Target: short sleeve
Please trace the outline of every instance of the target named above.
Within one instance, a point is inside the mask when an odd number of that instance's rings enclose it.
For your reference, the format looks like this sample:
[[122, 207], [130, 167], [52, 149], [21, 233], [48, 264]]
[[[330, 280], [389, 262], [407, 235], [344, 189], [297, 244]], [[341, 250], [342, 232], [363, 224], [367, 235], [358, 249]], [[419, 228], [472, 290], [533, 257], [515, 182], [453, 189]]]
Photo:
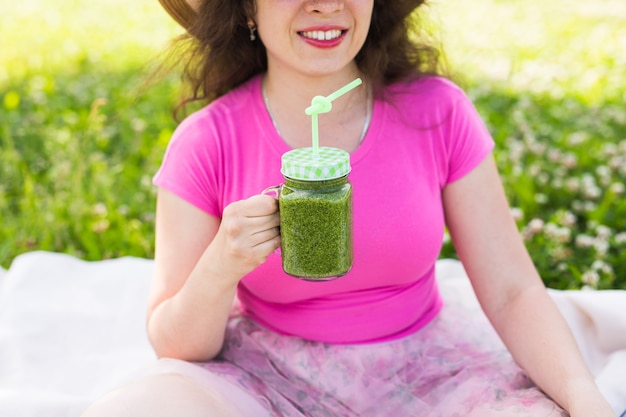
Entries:
[[171, 192], [205, 212], [217, 217], [221, 217], [218, 201], [217, 184], [219, 161], [219, 152], [215, 149], [217, 141], [209, 139], [215, 136], [215, 131], [204, 112], [200, 111], [191, 115], [180, 124], [175, 131], [168, 145], [161, 165], [153, 178], [153, 184]]
[[492, 137], [474, 105], [463, 91], [459, 89], [453, 103], [453, 107], [449, 117], [445, 134], [445, 144], [447, 156], [447, 170], [448, 174], [445, 183], [449, 184], [465, 176], [480, 164], [492, 151], [494, 147], [494, 142]]

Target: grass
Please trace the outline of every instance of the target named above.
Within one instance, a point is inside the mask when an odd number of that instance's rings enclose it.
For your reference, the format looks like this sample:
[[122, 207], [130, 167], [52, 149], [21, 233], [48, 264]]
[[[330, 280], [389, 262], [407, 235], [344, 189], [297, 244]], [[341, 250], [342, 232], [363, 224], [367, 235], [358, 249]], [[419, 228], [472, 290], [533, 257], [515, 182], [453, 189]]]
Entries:
[[[107, 0], [53, 2], [49, 0], [0, 1], [0, 39], [4, 39], [0, 54], [0, 263], [6, 269], [17, 254], [33, 250], [52, 250], [94, 260], [128, 255], [153, 257], [154, 191], [150, 181], [159, 164], [175, 123], [170, 114], [180, 86], [173, 76], [147, 88], [143, 82], [159, 52], [179, 30], [154, 0]], [[478, 0], [469, 7], [465, 1], [455, 0], [432, 3], [430, 20], [437, 29], [458, 80], [474, 100], [497, 142], [496, 156], [520, 232], [547, 285], [554, 288], [626, 288], [626, 109], [622, 104], [626, 99], [626, 7], [621, 0], [600, 0], [596, 2], [520, 0]], [[441, 256], [455, 257], [453, 246], [447, 242]]]

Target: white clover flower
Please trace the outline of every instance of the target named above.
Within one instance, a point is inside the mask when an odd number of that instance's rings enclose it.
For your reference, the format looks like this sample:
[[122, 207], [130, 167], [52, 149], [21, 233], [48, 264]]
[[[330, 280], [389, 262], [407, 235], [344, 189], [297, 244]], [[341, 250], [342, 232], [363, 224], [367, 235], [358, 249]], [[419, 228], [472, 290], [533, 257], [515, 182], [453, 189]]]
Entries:
[[547, 146], [543, 143], [534, 141], [530, 143], [528, 147], [530, 151], [534, 154], [538, 155], [542, 155], [546, 152]]
[[522, 233], [524, 240], [529, 240], [535, 235], [542, 232], [544, 225], [544, 221], [538, 218], [534, 218], [527, 224]]
[[613, 234], [612, 230], [608, 227], [604, 225], [598, 225], [596, 228], [596, 233], [599, 238], [604, 240], [608, 240], [612, 235]]
[[528, 225], [529, 229], [534, 233], [538, 233], [542, 231], [544, 226], [544, 222], [543, 220], [538, 218], [535, 218], [531, 220], [531, 221]]
[[561, 243], [569, 243], [571, 240], [571, 233], [572, 235], [571, 229], [570, 229], [566, 227], [562, 227], [558, 229], [556, 233], [556, 240], [560, 242]]
[[577, 156], [575, 154], [571, 153], [566, 153], [562, 159], [562, 165], [569, 169], [575, 168], [577, 166], [578, 160]]
[[134, 132], [144, 132], [147, 126], [147, 122], [144, 120], [140, 118], [133, 118], [131, 121], [131, 126]]
[[572, 227], [576, 224], [577, 220], [577, 216], [571, 212], [566, 210], [561, 213], [560, 219], [560, 223], [564, 226], [568, 227]]
[[524, 216], [523, 210], [521, 208], [515, 207], [511, 207], [510, 209], [510, 213], [514, 221], [517, 222], [522, 220]]
[[548, 174], [544, 172], [541, 172], [536, 178], [537, 183], [543, 185], [547, 184], [550, 178]]
[[612, 266], [605, 262], [601, 260], [597, 260], [593, 262], [592, 267], [591, 265], [592, 270], [597, 271], [603, 273], [607, 275], [613, 275], [613, 270]]
[[108, 212], [106, 205], [103, 203], [96, 203], [92, 208], [92, 213], [96, 216], [106, 216]]
[[562, 189], [564, 186], [563, 180], [558, 176], [557, 177], [556, 175], [551, 184], [552, 188], [557, 189]]
[[606, 188], [607, 187], [611, 184], [612, 180], [612, 170], [609, 166], [605, 165], [602, 165], [596, 168], [596, 172], [599, 178], [599, 181], [602, 186]]
[[594, 246], [595, 242], [595, 238], [589, 235], [585, 234], [580, 234], [576, 236], [575, 243], [577, 247], [582, 248], [590, 248]]
[[547, 237], [550, 238], [555, 238], [557, 235], [559, 227], [554, 223], [550, 222], [547, 222], [544, 227], [544, 231]]
[[589, 186], [585, 187], [583, 193], [584, 197], [589, 198], [587, 199], [595, 200], [599, 198], [602, 194], [602, 192], [600, 188], [594, 184], [593, 186]]
[[596, 173], [601, 177], [611, 177], [612, 172], [611, 168], [605, 165], [601, 165], [596, 168]]
[[560, 246], [556, 247], [551, 249], [550, 254], [553, 261], [557, 262], [561, 262], [558, 269], [562, 272], [567, 270], [567, 265], [560, 261], [564, 261], [572, 256], [572, 251], [568, 248]]
[[130, 211], [129, 206], [124, 204], [117, 207], [117, 213], [118, 213], [123, 216], [127, 216], [128, 215]]
[[552, 171], [554, 177], [564, 178], [568, 176], [568, 172], [566, 168], [562, 166], [556, 166]]
[[616, 170], [620, 170], [621, 172], [621, 168], [626, 164], [626, 159], [621, 156], [613, 156], [615, 157], [611, 157], [608, 161], [608, 165], [611, 169]]
[[106, 219], [103, 219], [93, 224], [91, 228], [93, 232], [99, 234], [103, 233], [107, 230], [108, 230], [110, 226], [110, 222]]
[[618, 147], [613, 143], [607, 142], [609, 143], [605, 143], [602, 149], [603, 154], [606, 156], [611, 157], [616, 155], [618, 151]]
[[612, 193], [619, 195], [624, 194], [625, 190], [626, 192], [626, 187], [624, 184], [624, 183], [619, 182], [615, 182], [611, 184], [609, 188]]
[[591, 201], [587, 201], [583, 203], [583, 210], [587, 212], [591, 212], [595, 210], [597, 207], [597, 205]]
[[571, 145], [579, 145], [586, 141], [588, 139], [588, 135], [584, 132], [578, 132], [571, 134], [568, 139], [568, 143]]
[[626, 232], [621, 232], [615, 235], [615, 240], [616, 244], [620, 245], [626, 243]]
[[510, 160], [515, 162], [520, 161], [525, 152], [525, 147], [521, 141], [517, 140], [513, 140], [513, 139], [508, 142], [508, 150], [509, 150], [508, 154]]
[[560, 150], [552, 148], [552, 149], [549, 150], [548, 155], [548, 160], [553, 163], [556, 163], [560, 161], [562, 156], [562, 154]]
[[143, 175], [140, 180], [140, 182], [141, 186], [145, 188], [148, 187], [152, 187], [152, 181], [150, 176], [148, 175]]
[[583, 187], [587, 187], [594, 186], [596, 183], [595, 179], [591, 174], [587, 173], [586, 173], [582, 175], [581, 180]]
[[602, 257], [605, 256], [610, 248], [610, 245], [608, 241], [607, 241], [596, 239], [594, 242], [593, 246], [596, 251], [597, 255]]
[[577, 178], [569, 178], [566, 182], [565, 184], [567, 189], [571, 192], [577, 192], [580, 188], [581, 187], [580, 180]]
[[535, 201], [540, 204], [544, 204], [548, 202], [548, 198], [545, 194], [541, 193], [539, 193], [535, 195]]
[[529, 167], [528, 167], [527, 171], [530, 175], [534, 177], [539, 175], [542, 171], [542, 167], [538, 164], [533, 164]]
[[588, 271], [583, 274], [581, 278], [582, 282], [589, 286], [593, 288], [597, 287], [600, 278], [598, 273], [595, 271]]
[[574, 200], [572, 203], [572, 209], [577, 212], [581, 212], [584, 210], [584, 206], [582, 201], [578, 200]]

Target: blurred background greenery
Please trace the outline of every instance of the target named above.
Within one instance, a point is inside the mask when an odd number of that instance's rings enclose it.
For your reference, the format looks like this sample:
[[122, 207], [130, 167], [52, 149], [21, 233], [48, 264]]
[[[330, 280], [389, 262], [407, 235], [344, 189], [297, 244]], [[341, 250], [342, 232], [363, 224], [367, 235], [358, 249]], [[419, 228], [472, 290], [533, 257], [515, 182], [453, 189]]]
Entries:
[[[153, 257], [154, 191], [151, 182], [175, 125], [171, 111], [178, 97], [178, 78], [172, 75], [155, 84], [145, 84], [170, 39], [181, 31], [154, 0], [70, 0], [62, 2], [47, 0], [0, 1], [0, 264], [6, 269], [18, 254], [34, 250], [59, 251], [94, 260], [130, 255]], [[626, 3], [622, 0], [583, 2], [579, 0], [476, 0], [470, 3], [459, 0], [435, 0], [428, 9], [428, 25], [442, 43], [457, 80], [472, 97], [497, 142], [496, 156], [520, 232], [547, 285], [554, 288], [626, 288], [626, 72]], [[453, 245], [447, 242], [441, 257], [455, 257]]]

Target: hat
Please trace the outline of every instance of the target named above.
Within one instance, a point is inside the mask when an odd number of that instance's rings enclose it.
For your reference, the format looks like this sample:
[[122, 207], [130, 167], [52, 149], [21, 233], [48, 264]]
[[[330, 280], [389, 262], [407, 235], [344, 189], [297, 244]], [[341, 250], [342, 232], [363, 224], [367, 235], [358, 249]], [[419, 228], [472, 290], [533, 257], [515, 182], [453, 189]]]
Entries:
[[199, 5], [199, 0], [159, 0], [159, 1], [166, 11], [182, 26], [186, 29], [190, 28], [196, 16], [196, 11]]

